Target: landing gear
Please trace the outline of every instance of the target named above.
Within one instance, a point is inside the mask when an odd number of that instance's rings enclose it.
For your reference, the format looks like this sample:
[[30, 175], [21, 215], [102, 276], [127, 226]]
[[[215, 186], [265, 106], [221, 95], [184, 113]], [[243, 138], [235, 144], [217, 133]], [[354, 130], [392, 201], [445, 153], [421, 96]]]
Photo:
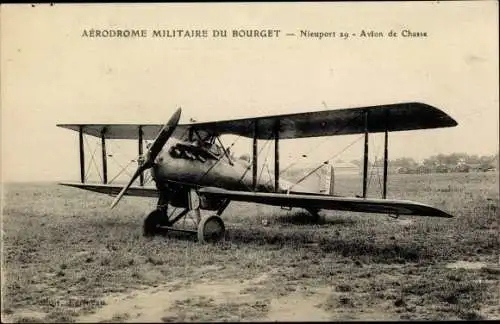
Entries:
[[[186, 201], [173, 200], [174, 204], [169, 204], [169, 198], [174, 197], [169, 190], [160, 191], [160, 198], [157, 204], [157, 208], [148, 214], [144, 221], [143, 232], [145, 236], [151, 236], [165, 230], [176, 232], [192, 233], [196, 235], [200, 243], [218, 242], [225, 236], [225, 226], [223, 221], [220, 216], [231, 202], [227, 199], [215, 205], [208, 204], [203, 205], [205, 210], [216, 210], [215, 214], [202, 216], [200, 202], [200, 198], [194, 190], [188, 191]], [[180, 213], [176, 213], [178, 206], [185, 208]], [[177, 222], [182, 223], [181, 226], [174, 226]], [[173, 207], [173, 211], [169, 212], [169, 206]]]
[[143, 232], [144, 236], [151, 236], [157, 234], [160, 226], [164, 223], [164, 219], [165, 217], [163, 211], [159, 209], [156, 209], [151, 212], [147, 216], [144, 221], [143, 228]]
[[[225, 226], [223, 221], [219, 214], [215, 214], [202, 216], [199, 209], [192, 210], [191, 214], [189, 209], [186, 208], [175, 216], [169, 218], [163, 209], [156, 209], [148, 214], [144, 221], [143, 230], [144, 236], [153, 236], [164, 230], [182, 232], [196, 234], [199, 242], [202, 243], [212, 243], [217, 242], [224, 238], [225, 232]], [[171, 227], [176, 223], [183, 218], [192, 221], [191, 225], [197, 226], [193, 229], [187, 228]], [[187, 217], [189, 213], [191, 216]]]
[[306, 209], [311, 215], [311, 219], [313, 223], [320, 223], [322, 220], [320, 215], [319, 214], [319, 209], [312, 208], [308, 208]]
[[198, 225], [198, 232], [197, 230], [198, 241], [201, 243], [211, 243], [220, 241], [224, 237], [225, 231], [225, 226], [223, 220], [217, 215], [210, 215], [202, 217], [202, 218]]

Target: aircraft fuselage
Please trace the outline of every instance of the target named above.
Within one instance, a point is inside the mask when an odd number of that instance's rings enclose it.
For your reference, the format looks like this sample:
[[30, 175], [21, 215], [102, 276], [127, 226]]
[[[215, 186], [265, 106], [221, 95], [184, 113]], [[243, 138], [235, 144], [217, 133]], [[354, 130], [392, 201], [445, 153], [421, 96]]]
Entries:
[[[215, 144], [207, 147], [202, 147], [186, 142], [171, 138], [155, 160], [155, 164], [152, 170], [152, 175], [158, 187], [171, 182], [190, 184], [194, 184], [199, 187], [210, 186], [215, 186], [230, 190], [253, 191], [252, 166], [242, 160], [229, 160], [229, 157], [225, 155], [221, 147]], [[257, 191], [274, 192], [274, 180], [267, 172], [259, 172], [257, 179]], [[280, 185], [279, 192], [285, 192], [292, 183], [284, 179], [280, 179]], [[305, 192], [314, 192], [313, 190], [297, 185], [292, 188]]]

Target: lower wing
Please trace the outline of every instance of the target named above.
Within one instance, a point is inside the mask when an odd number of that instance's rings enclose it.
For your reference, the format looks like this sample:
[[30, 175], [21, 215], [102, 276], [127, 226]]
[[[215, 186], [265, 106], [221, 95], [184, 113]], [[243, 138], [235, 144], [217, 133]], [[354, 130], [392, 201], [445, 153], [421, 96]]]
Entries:
[[[115, 196], [120, 192], [124, 185], [95, 184], [83, 183], [58, 183], [61, 185], [73, 187], [77, 188]], [[156, 187], [152, 186], [132, 186], [126, 191], [125, 195], [133, 196], [146, 197], [159, 197]]]
[[376, 199], [368, 198], [344, 197], [339, 197], [324, 195], [290, 193], [292, 194], [276, 193], [255, 192], [233, 191], [211, 187], [200, 188], [199, 193], [208, 197], [221, 198], [226, 198], [231, 200], [257, 203], [278, 206], [325, 209], [371, 213], [379, 213], [401, 215], [426, 216], [451, 218], [453, 216], [441, 210], [431, 206], [415, 202], [403, 200]]

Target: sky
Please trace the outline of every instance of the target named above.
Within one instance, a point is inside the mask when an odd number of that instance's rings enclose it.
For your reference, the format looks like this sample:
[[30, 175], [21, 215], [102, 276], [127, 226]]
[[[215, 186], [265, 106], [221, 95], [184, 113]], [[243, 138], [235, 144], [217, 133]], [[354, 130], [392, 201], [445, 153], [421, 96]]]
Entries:
[[[406, 156], [421, 160], [433, 154], [459, 152], [482, 155], [496, 154], [498, 150], [499, 94], [498, 5], [496, 1], [459, 2], [309, 3], [108, 4], [2, 5], [0, 9], [1, 21], [1, 155], [2, 181], [42, 181], [79, 180], [78, 137], [74, 132], [56, 127], [56, 123], [164, 123], [178, 107], [182, 107], [181, 123], [194, 119], [204, 121], [344, 108], [413, 101], [425, 102], [442, 110], [459, 122], [456, 128], [390, 133], [390, 159]], [[330, 158], [348, 160], [362, 158], [363, 147], [358, 135], [281, 141], [283, 166], [301, 159], [305, 163], [313, 163]], [[108, 38], [82, 37], [83, 32], [91, 30], [144, 29], [150, 34], [155, 30], [187, 29], [230, 30], [227, 38]], [[400, 32], [406, 30], [427, 33], [427, 37], [389, 37], [309, 38], [299, 37], [300, 30], [358, 34], [362, 31]], [[261, 29], [282, 30], [279, 38], [230, 38], [233, 30]], [[382, 157], [383, 136], [370, 136], [370, 158]], [[250, 152], [250, 141], [240, 138], [234, 148], [238, 154]], [[129, 152], [136, 148], [136, 143], [109, 144], [111, 148]], [[229, 137], [224, 140], [230, 145], [236, 138]]]

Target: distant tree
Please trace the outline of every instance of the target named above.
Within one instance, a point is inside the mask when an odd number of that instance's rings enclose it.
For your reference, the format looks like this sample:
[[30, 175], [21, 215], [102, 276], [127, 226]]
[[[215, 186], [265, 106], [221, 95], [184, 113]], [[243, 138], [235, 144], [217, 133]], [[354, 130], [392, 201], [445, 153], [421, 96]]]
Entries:
[[[442, 153], [430, 156], [424, 159], [420, 165], [413, 158], [403, 157], [388, 161], [390, 166], [395, 168], [399, 168], [401, 172], [410, 173], [414, 171], [419, 173], [436, 172], [468, 172], [470, 165], [476, 165], [473, 167], [482, 170], [488, 170], [494, 167], [499, 168], [499, 164], [498, 154], [481, 156], [475, 155], [468, 155], [467, 153], [459, 152], [448, 154], [442, 154]], [[383, 159], [376, 160], [375, 166], [383, 166]], [[351, 163], [362, 165], [362, 161], [352, 160]]]
[[394, 160], [392, 160], [388, 163], [393, 167], [413, 168], [417, 166], [417, 162], [412, 158], [404, 157], [402, 158], [398, 158]]
[[452, 171], [455, 172], [469, 172], [470, 170], [470, 166], [467, 164], [460, 164], [452, 168]]
[[481, 158], [476, 155], [471, 155], [466, 158], [465, 161], [468, 164], [476, 164], [481, 163], [481, 159], [485, 158], [482, 156]]
[[423, 163], [423, 166], [430, 168], [435, 166], [438, 162], [436, 157], [434, 156], [427, 158], [423, 160], [422, 165]]
[[478, 158], [476, 163], [483, 164], [494, 163], [495, 160], [498, 159], [498, 155], [492, 155], [490, 156], [482, 156]]
[[[362, 158], [361, 160], [354, 160], [354, 159], [348, 162], [351, 163], [361, 168], [363, 166], [363, 162]], [[368, 160], [368, 165], [369, 167], [373, 165], [372, 163], [374, 162], [369, 159]]]
[[444, 165], [445, 164], [448, 165], [456, 165], [461, 161], [463, 161], [468, 160], [466, 159], [470, 157], [465, 153], [453, 153], [448, 156], [446, 156]]

